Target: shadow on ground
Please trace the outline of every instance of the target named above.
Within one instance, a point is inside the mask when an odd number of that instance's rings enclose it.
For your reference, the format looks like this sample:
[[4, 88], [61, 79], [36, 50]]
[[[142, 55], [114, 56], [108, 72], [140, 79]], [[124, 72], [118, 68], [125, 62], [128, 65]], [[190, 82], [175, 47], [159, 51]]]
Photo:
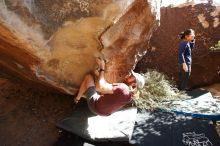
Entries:
[[[61, 146], [80, 146], [84, 145], [107, 146], [129, 146], [132, 144], [115, 142], [96, 143], [87, 141], [75, 135], [60, 130], [55, 127], [56, 123], [65, 117], [66, 117], [74, 110], [73, 101], [73, 97], [67, 95], [51, 93], [46, 91], [35, 90], [29, 87], [24, 87], [17, 83], [13, 83], [6, 79], [0, 77], [0, 145], [9, 146]], [[150, 125], [145, 125], [146, 128], [143, 130], [148, 130], [148, 137], [149, 135], [149, 131], [153, 127], [149, 128]], [[159, 116], [158, 115], [158, 119], [163, 117]], [[151, 122], [150, 118], [147, 122]], [[154, 124], [155, 126], [159, 121]], [[169, 117], [164, 117], [165, 119]], [[157, 126], [157, 128], [161, 126]]]
[[73, 134], [66, 132], [62, 132], [62, 133], [58, 140], [53, 146], [91, 146], [89, 145], [96, 146], [132, 146], [131, 144], [123, 142], [92, 142], [84, 139]]

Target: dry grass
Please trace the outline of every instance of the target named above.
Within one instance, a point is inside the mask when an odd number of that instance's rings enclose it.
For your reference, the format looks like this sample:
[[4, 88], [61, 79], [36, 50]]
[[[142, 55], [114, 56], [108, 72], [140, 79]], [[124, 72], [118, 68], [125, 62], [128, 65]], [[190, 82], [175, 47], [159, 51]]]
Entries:
[[[171, 102], [169, 101], [181, 100], [189, 98], [184, 92], [180, 92], [168, 78], [164, 75], [154, 70], [149, 70], [147, 73], [143, 74], [145, 78], [145, 83], [146, 81], [144, 88], [140, 91], [139, 96], [134, 99], [134, 105], [139, 108], [144, 109], [153, 110], [159, 108], [166, 108], [166, 110], [169, 106], [168, 103], [170, 104]], [[165, 102], [168, 101], [170, 102]]]

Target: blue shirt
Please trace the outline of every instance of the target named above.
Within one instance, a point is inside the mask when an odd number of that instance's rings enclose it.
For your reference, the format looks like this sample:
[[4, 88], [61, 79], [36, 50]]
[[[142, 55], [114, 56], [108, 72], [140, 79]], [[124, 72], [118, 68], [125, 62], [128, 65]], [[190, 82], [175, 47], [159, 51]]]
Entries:
[[186, 41], [181, 41], [179, 46], [179, 50], [178, 59], [179, 64], [181, 64], [185, 63], [190, 65], [191, 63], [192, 65], [192, 53], [191, 53], [193, 48], [195, 45], [195, 41], [190, 43]]

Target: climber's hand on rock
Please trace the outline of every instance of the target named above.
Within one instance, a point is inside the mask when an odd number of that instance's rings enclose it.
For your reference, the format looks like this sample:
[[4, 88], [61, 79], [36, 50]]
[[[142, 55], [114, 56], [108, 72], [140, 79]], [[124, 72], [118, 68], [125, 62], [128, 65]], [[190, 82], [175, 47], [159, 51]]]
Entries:
[[96, 58], [96, 61], [99, 67], [99, 69], [105, 69], [105, 60], [100, 58]]

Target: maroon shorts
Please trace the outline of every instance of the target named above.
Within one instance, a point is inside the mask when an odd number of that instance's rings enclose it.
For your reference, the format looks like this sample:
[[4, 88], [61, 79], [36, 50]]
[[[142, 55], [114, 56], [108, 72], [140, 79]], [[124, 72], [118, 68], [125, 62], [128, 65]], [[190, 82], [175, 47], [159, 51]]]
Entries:
[[[90, 109], [93, 113], [100, 115], [107, 116], [120, 109], [124, 106], [131, 102], [132, 98], [132, 94], [130, 92], [129, 88], [126, 84], [122, 83], [114, 83], [113, 86], [113, 94], [106, 94], [97, 96], [98, 93], [96, 91], [94, 85], [93, 87], [89, 87], [85, 93], [84, 94], [87, 98], [87, 102]], [[96, 96], [94, 96], [95, 94]]]

